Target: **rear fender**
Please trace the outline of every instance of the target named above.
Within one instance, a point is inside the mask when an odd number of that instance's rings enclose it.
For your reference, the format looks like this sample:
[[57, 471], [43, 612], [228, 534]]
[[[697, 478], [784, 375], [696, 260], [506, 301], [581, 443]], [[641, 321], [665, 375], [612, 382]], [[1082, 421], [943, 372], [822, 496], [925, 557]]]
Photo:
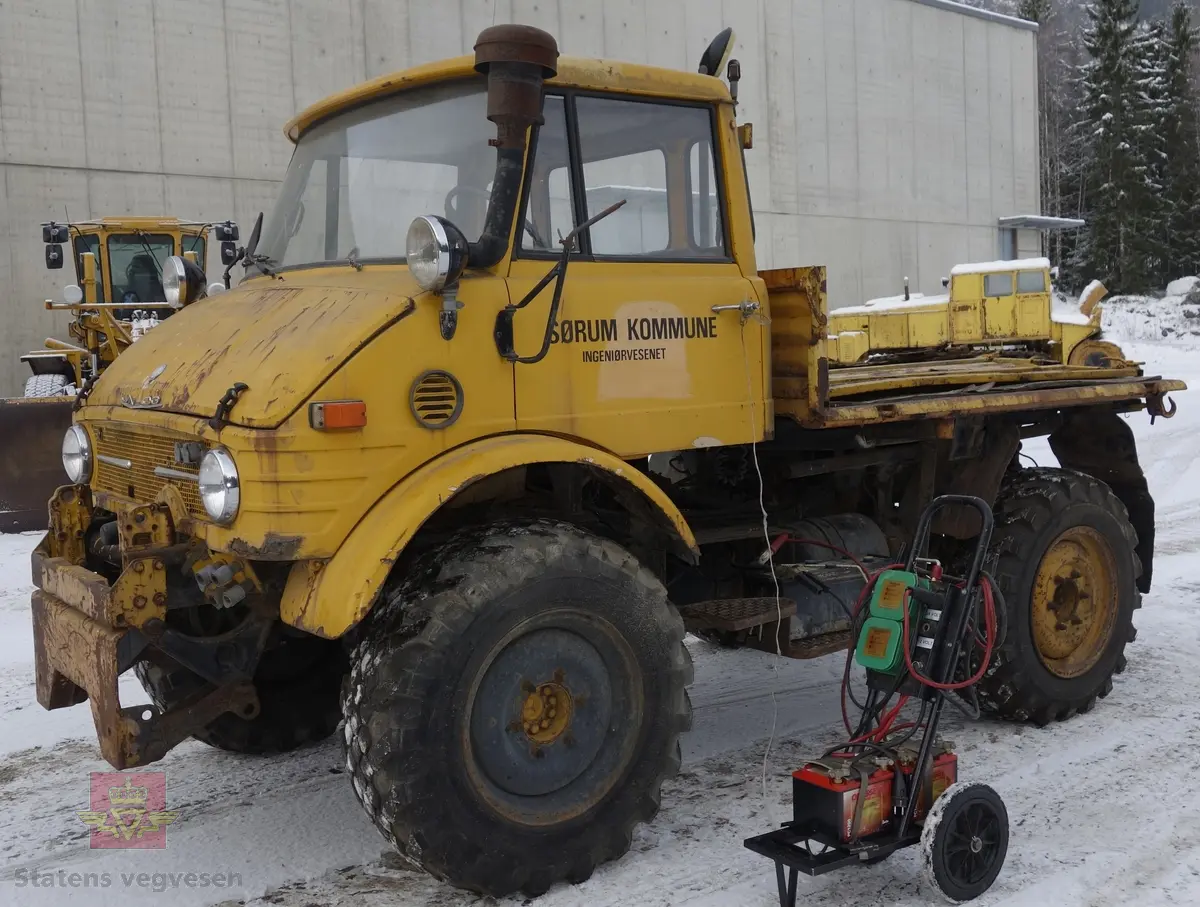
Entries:
[[450, 500], [476, 482], [514, 467], [544, 463], [580, 464], [602, 472], [619, 488], [636, 493], [686, 554], [697, 555], [695, 538], [682, 514], [661, 489], [640, 472], [613, 455], [569, 440], [547, 436], [511, 435], [482, 439], [451, 451], [401, 481], [382, 497], [356, 526], [332, 558], [297, 562], [291, 569], [281, 603], [282, 622], [325, 638], [338, 638], [367, 615], [393, 566], [422, 525]]
[[1118, 499], [1124, 504], [1138, 539], [1136, 551], [1142, 570], [1137, 582], [1140, 592], [1149, 593], [1152, 575], [1155, 529], [1155, 505], [1139, 460], [1134, 435], [1126, 420], [1114, 411], [1090, 410], [1069, 414], [1049, 437], [1050, 448], [1062, 467], [1082, 472], [1108, 484]]

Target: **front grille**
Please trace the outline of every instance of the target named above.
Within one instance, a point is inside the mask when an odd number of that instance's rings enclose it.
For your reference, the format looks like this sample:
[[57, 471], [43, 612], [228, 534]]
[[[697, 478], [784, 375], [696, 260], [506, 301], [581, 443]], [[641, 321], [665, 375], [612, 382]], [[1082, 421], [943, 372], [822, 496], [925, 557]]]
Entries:
[[[166, 434], [159, 430], [144, 432], [108, 424], [95, 427], [93, 434], [96, 450], [94, 488], [144, 503], [152, 502], [163, 487], [170, 484], [179, 490], [189, 512], [194, 516], [205, 517], [196, 482], [187, 480], [156, 475], [153, 470], [158, 467], [198, 475], [198, 466], [176, 463], [175, 446], [177, 441], [196, 441], [192, 436]], [[101, 456], [130, 461], [132, 468], [103, 462]]]

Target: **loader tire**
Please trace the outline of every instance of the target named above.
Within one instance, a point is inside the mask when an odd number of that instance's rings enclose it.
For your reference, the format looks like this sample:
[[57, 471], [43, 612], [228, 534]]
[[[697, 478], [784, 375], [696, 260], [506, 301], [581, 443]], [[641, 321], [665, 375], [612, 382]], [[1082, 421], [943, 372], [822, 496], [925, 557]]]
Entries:
[[[264, 652], [253, 680], [261, 707], [257, 716], [247, 719], [228, 711], [194, 734], [195, 738], [213, 747], [234, 753], [264, 755], [287, 752], [327, 738], [334, 733], [341, 718], [338, 702], [339, 691], [348, 667], [347, 655], [340, 642], [304, 636], [287, 638]], [[165, 656], [143, 661], [136, 665], [135, 672], [154, 705], [165, 711], [207, 685], [203, 679]]]
[[453, 885], [491, 896], [543, 894], [556, 881], [583, 882], [600, 863], [621, 857], [630, 848], [633, 829], [658, 813], [662, 782], [676, 774], [680, 766], [679, 735], [691, 726], [691, 710], [686, 688], [693, 675], [681, 618], [657, 578], [619, 545], [563, 523], [505, 524], [464, 533], [421, 558], [388, 587], [364, 629], [343, 692], [345, 757], [356, 795], [382, 834], [411, 862]]
[[996, 504], [992, 551], [996, 559], [995, 576], [1007, 613], [1006, 632], [978, 689], [982, 708], [999, 717], [1044, 725], [1088, 711], [1112, 690], [1112, 677], [1125, 669], [1124, 647], [1137, 636], [1131, 620], [1141, 601], [1136, 582], [1142, 568], [1136, 554], [1137, 537], [1123, 505], [1106, 484], [1087, 475], [1064, 469], [1041, 468], [1018, 470], [1005, 481]]
[[62, 396], [68, 380], [64, 375], [53, 373], [46, 374], [36, 374], [28, 377], [25, 384], [23, 396], [27, 398], [41, 398]]

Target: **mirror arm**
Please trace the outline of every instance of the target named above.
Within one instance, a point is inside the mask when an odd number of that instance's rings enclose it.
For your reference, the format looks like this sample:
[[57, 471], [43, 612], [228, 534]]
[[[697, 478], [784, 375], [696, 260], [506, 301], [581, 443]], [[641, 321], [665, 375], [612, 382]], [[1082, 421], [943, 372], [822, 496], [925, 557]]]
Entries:
[[[596, 223], [605, 218], [626, 204], [627, 199], [622, 199], [578, 226], [560, 240], [563, 248], [560, 259], [551, 269], [519, 303], [508, 305], [498, 313], [494, 335], [500, 355], [508, 361], [523, 364], [534, 364], [540, 361], [548, 354], [561, 301], [561, 297], [571, 253], [576, 245], [576, 239]], [[555, 277], [557, 278], [540, 351], [533, 356], [521, 357], [515, 351], [515, 342], [513, 332], [513, 322], [516, 311], [529, 305]]]

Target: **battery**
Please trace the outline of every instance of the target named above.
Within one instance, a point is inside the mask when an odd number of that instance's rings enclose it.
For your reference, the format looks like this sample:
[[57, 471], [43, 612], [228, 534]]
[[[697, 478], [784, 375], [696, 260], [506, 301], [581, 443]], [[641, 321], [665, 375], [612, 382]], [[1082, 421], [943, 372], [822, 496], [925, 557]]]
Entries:
[[[796, 826], [807, 829], [820, 830], [846, 843], [852, 840], [854, 815], [862, 788], [862, 777], [841, 764], [832, 768], [822, 763], [811, 763], [793, 773], [793, 819]], [[875, 768], [869, 777], [857, 837], [865, 837], [887, 829], [892, 820], [894, 789], [894, 772], [892, 768]], [[947, 751], [936, 756], [932, 765], [933, 800], [937, 799], [951, 785], [957, 781], [957, 755]], [[915, 756], [912, 752], [909, 761], [902, 762], [900, 767], [907, 785], [911, 785]], [[921, 821], [929, 811], [923, 791], [919, 796], [914, 821]]]
[[[946, 789], [957, 781], [957, 756], [952, 752], [943, 752], [934, 758], [932, 766], [932, 779], [933, 799], [936, 801]], [[921, 821], [928, 811], [929, 805], [925, 802], [926, 796], [923, 790], [918, 798], [917, 807], [913, 817], [914, 821]], [[911, 761], [901, 763], [901, 770], [910, 785], [912, 782], [912, 772], [915, 762], [915, 758]]]
[[[793, 791], [794, 821], [798, 826], [822, 831], [848, 843], [852, 837], [854, 815], [862, 787], [861, 777], [845, 771], [835, 771], [820, 763], [812, 763], [793, 773]], [[877, 768], [869, 777], [858, 833], [860, 837], [876, 833], [884, 827], [891, 817], [894, 773], [891, 769]]]

